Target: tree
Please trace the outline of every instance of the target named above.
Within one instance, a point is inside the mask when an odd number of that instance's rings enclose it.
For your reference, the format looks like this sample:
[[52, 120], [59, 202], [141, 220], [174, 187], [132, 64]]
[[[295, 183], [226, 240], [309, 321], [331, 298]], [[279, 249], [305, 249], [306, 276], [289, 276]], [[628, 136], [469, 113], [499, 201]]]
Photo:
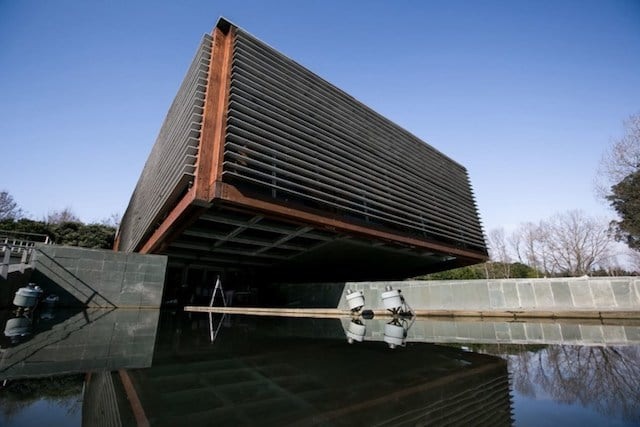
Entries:
[[47, 216], [46, 223], [51, 224], [59, 224], [71, 222], [81, 223], [80, 219], [75, 215], [70, 207], [67, 207], [61, 211], [50, 211]]
[[508, 249], [507, 241], [506, 241], [504, 229], [498, 228], [499, 229], [494, 229], [489, 232], [487, 238], [489, 245], [490, 258], [495, 262], [495, 266], [499, 266], [503, 268], [503, 272], [498, 273], [505, 278], [510, 278], [511, 272], [510, 273], [511, 259]]
[[101, 219], [100, 224], [117, 229], [119, 227], [122, 217], [119, 213], [114, 212], [107, 218]]
[[640, 169], [640, 113], [629, 117], [624, 123], [625, 134], [619, 139], [606, 151], [601, 160], [596, 179], [596, 192], [605, 200], [611, 195], [612, 187], [621, 182], [628, 176], [636, 172]]
[[16, 219], [22, 216], [23, 212], [18, 206], [11, 195], [6, 191], [0, 191], [0, 220], [11, 219]]
[[574, 210], [563, 214], [558, 214], [542, 224], [545, 231], [545, 240], [547, 263], [551, 272], [578, 276], [587, 274], [594, 268], [607, 262], [611, 256], [610, 248], [612, 242], [605, 221], [589, 217], [579, 210]]
[[55, 243], [63, 245], [75, 246], [98, 249], [109, 249], [113, 247], [115, 235], [115, 228], [113, 227], [101, 224], [92, 224], [86, 225], [81, 222], [68, 221], [57, 224], [49, 224], [48, 226]]
[[530, 266], [534, 272], [540, 271], [546, 275], [562, 275], [579, 276], [590, 273], [594, 268], [605, 268], [610, 265], [612, 239], [608, 230], [607, 221], [586, 216], [582, 211], [573, 210], [562, 214], [558, 214], [537, 224], [531, 222], [522, 224], [513, 234], [510, 240], [519, 261]]
[[515, 251], [519, 262], [530, 266], [534, 271], [539, 272], [548, 273], [549, 269], [547, 265], [548, 256], [547, 255], [547, 248], [545, 244], [547, 237], [547, 233], [545, 228], [542, 224], [536, 224], [528, 221], [527, 223], [521, 224], [519, 228], [513, 232], [510, 240], [511, 244]]
[[612, 193], [607, 198], [622, 220], [611, 222], [611, 226], [615, 233], [617, 239], [624, 242], [631, 248], [640, 251], [640, 168], [624, 178], [617, 184], [612, 187]]
[[635, 270], [634, 273], [640, 275], [640, 251], [631, 251], [629, 252], [628, 257], [631, 267]]

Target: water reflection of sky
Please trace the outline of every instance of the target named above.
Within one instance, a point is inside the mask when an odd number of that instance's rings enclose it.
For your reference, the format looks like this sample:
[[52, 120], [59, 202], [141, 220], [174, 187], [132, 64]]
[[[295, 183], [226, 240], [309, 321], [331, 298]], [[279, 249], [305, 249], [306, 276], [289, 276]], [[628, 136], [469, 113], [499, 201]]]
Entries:
[[556, 426], [563, 419], [563, 425], [577, 426], [600, 425], [634, 426], [640, 425], [640, 346], [615, 347], [597, 346], [550, 346], [536, 351], [526, 351], [508, 356], [511, 387], [514, 393], [514, 405], [516, 425], [543, 425]]
[[[640, 345], [606, 345], [637, 335], [637, 327], [626, 323], [611, 330], [597, 324], [528, 324], [491, 321], [478, 323], [431, 319], [390, 324], [389, 319], [363, 319], [361, 326], [346, 319], [313, 319], [230, 316], [144, 311], [71, 312], [56, 319], [34, 320], [33, 330], [22, 340], [4, 341], [0, 361], [0, 395], [0, 426], [48, 425], [87, 425], [92, 415], [110, 409], [103, 404], [105, 390], [115, 394], [111, 406], [127, 425], [135, 420], [123, 382], [127, 377], [150, 425], [174, 425], [188, 421], [194, 427], [215, 418], [219, 425], [357, 425], [440, 424], [453, 420], [466, 425], [569, 426], [640, 426]], [[11, 398], [13, 392], [35, 384], [44, 376], [67, 382], [63, 393], [48, 386], [40, 389], [49, 396], [26, 393], [22, 399]], [[579, 346], [575, 338], [576, 329], [590, 337]], [[532, 346], [526, 344], [528, 331], [536, 331]], [[556, 344], [569, 338], [565, 331], [571, 331], [572, 345]], [[396, 344], [392, 350], [389, 338], [392, 333]]]
[[525, 396], [517, 392], [514, 392], [513, 402], [514, 416], [514, 425], [518, 427], [532, 426], [533, 427], [554, 427], [563, 426], [567, 427], [578, 426], [582, 427], [593, 426], [624, 427], [639, 426], [638, 421], [624, 420], [613, 415], [613, 416], [603, 414], [577, 403], [573, 404], [561, 403], [538, 396], [534, 398]]
[[63, 399], [39, 399], [18, 408], [15, 408], [15, 412], [6, 413], [8, 408], [4, 405], [0, 410], [0, 426], [41, 427], [56, 427], [81, 426], [81, 405], [82, 393], [76, 395], [67, 397]]

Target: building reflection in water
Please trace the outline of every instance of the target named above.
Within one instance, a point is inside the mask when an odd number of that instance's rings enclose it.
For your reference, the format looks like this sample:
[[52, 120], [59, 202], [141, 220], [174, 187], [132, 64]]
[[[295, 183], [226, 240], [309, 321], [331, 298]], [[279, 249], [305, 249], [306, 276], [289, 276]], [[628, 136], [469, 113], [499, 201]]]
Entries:
[[463, 351], [457, 348], [425, 344], [413, 345], [391, 352], [385, 343], [371, 342], [356, 346], [346, 345], [340, 320], [334, 319], [304, 319], [229, 317], [215, 319], [214, 330], [223, 323], [216, 336], [210, 333], [211, 325], [207, 316], [194, 316], [190, 319], [177, 316], [162, 318], [152, 368], [131, 371], [112, 378], [124, 381], [129, 401], [140, 402], [127, 409], [99, 407], [113, 386], [102, 378], [92, 378], [88, 383], [83, 416], [88, 421], [94, 419], [88, 412], [117, 414], [128, 419], [146, 420], [152, 425], [174, 425], [185, 423], [204, 425], [215, 422], [224, 425], [354, 425], [442, 424], [507, 425], [512, 424], [507, 366], [506, 361], [498, 357]]
[[[117, 310], [67, 313], [66, 318], [33, 321], [33, 331], [20, 340], [4, 339], [0, 364], [0, 380], [5, 381], [1, 393], [33, 378], [66, 374], [59, 382], [70, 381], [84, 381], [81, 407], [82, 425], [195, 425], [354, 425], [513, 425], [511, 389], [521, 394], [545, 394], [558, 401], [578, 402], [604, 412], [626, 413], [628, 420], [638, 416], [640, 383], [639, 346], [549, 345], [525, 346], [521, 338], [509, 343], [504, 336], [505, 326], [498, 322], [467, 322], [419, 320], [414, 323], [374, 319], [314, 319], [231, 316], [143, 311]], [[570, 327], [518, 324], [510, 331], [574, 330]], [[484, 331], [484, 337], [474, 344], [474, 331]], [[614, 338], [593, 335], [592, 341], [610, 341]], [[443, 330], [458, 331], [447, 341]], [[489, 339], [489, 328], [494, 332], [494, 340]], [[1, 398], [0, 407], [10, 404]]]
[[[54, 419], [67, 426], [80, 419], [78, 412], [84, 411], [87, 379], [98, 377], [111, 379], [111, 371], [121, 369], [142, 368], [151, 366], [160, 312], [152, 310], [100, 310], [96, 309], [52, 310], [46, 308], [26, 315], [7, 311], [0, 311], [0, 325], [4, 325], [0, 338], [0, 422], [33, 423], [40, 420], [43, 425], [50, 425]], [[49, 408], [46, 412], [35, 410], [29, 413], [30, 407], [44, 400]]]

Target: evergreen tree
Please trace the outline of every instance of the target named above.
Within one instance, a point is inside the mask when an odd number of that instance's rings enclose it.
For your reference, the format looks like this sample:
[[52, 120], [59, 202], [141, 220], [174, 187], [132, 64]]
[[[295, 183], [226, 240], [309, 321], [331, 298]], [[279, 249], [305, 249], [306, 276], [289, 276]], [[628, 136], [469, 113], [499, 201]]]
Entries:
[[620, 217], [621, 221], [614, 221], [611, 223], [618, 239], [627, 243], [630, 248], [640, 251], [640, 168], [633, 173], [628, 175], [621, 181], [612, 187], [612, 194], [607, 198]]

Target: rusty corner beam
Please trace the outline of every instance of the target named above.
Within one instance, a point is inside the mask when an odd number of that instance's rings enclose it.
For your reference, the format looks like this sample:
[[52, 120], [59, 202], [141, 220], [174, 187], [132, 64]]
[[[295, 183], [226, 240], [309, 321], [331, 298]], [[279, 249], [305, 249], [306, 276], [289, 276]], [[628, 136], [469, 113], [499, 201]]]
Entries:
[[120, 244], [121, 238], [119, 230], [118, 229], [115, 236], [114, 243], [112, 249], [114, 251], [119, 251], [120, 249]]
[[205, 210], [207, 206], [199, 206], [195, 199], [195, 191], [192, 187], [176, 205], [153, 233], [144, 243], [139, 252], [143, 254], [155, 253], [161, 250], [165, 241], [181, 232], [192, 222], [196, 220], [198, 215], [194, 215], [194, 210]]
[[120, 369], [118, 372], [124, 389], [136, 422], [137, 427], [147, 427], [151, 425], [147, 417], [140, 399], [131, 379], [126, 370]]
[[417, 238], [404, 236], [354, 224], [278, 204], [246, 196], [237, 188], [227, 183], [217, 182], [214, 189], [215, 196], [229, 204], [258, 210], [270, 214], [275, 214], [291, 220], [307, 222], [330, 230], [351, 233], [362, 236], [374, 238], [421, 248], [475, 261], [482, 262], [488, 259], [486, 255], [475, 252]]
[[230, 89], [230, 76], [233, 40], [235, 31], [231, 26], [223, 25], [227, 22], [221, 22], [213, 31], [212, 53], [210, 62], [204, 108], [202, 129], [201, 130], [198, 157], [195, 178], [195, 199], [200, 202], [209, 203], [214, 197], [214, 183], [222, 179], [222, 170], [226, 121], [228, 100]]

